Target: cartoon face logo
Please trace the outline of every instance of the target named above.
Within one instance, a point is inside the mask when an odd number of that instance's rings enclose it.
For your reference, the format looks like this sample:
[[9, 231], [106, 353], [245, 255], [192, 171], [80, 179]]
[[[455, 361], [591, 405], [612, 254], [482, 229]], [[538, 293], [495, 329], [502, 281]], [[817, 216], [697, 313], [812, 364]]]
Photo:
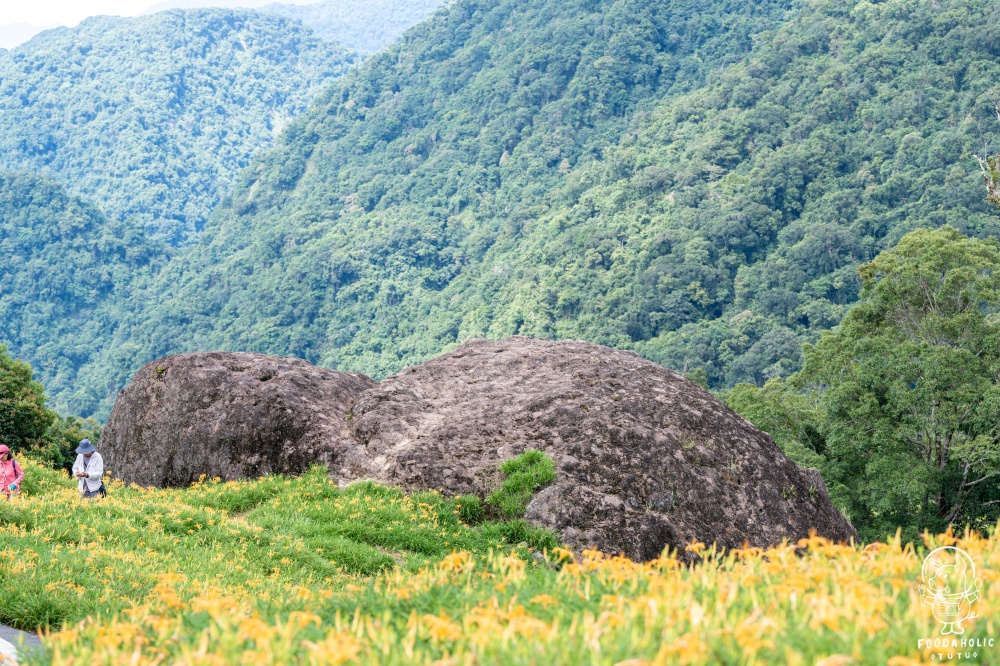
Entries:
[[963, 622], [976, 617], [973, 607], [980, 594], [982, 582], [975, 577], [975, 566], [970, 556], [961, 549], [953, 547], [941, 547], [928, 554], [923, 563], [921, 574], [922, 584], [919, 589], [922, 604], [931, 606], [934, 617], [943, 624], [941, 634], [964, 634]]

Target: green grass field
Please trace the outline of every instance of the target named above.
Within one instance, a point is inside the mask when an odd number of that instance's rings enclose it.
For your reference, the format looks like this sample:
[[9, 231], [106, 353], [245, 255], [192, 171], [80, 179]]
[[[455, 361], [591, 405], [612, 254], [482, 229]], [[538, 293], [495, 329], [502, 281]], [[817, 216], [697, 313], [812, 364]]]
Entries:
[[[366, 482], [340, 489], [318, 468], [298, 478], [268, 477], [254, 482], [201, 482], [187, 489], [155, 490], [112, 484], [106, 500], [81, 503], [70, 478], [27, 460], [23, 497], [0, 504], [0, 621], [24, 629], [46, 628], [46, 652], [30, 656], [29, 663], [76, 664], [433, 664], [821, 664], [835, 666], [852, 663], [905, 665], [931, 662], [931, 653], [918, 647], [918, 639], [937, 635], [936, 622], [917, 594], [922, 553], [895, 542], [858, 547], [830, 544], [819, 538], [772, 549], [717, 553], [701, 544], [688, 546], [704, 559], [690, 567], [669, 556], [647, 563], [560, 548], [552, 535], [505, 516], [552, 475], [545, 458], [532, 453], [503, 467], [507, 482], [486, 501], [428, 493], [407, 494]], [[995, 584], [1000, 566], [1000, 542], [969, 535], [959, 541], [946, 534], [926, 544], [960, 543], [978, 562], [984, 591], [976, 606], [980, 617], [966, 624], [969, 639], [994, 635], [1000, 608]]]

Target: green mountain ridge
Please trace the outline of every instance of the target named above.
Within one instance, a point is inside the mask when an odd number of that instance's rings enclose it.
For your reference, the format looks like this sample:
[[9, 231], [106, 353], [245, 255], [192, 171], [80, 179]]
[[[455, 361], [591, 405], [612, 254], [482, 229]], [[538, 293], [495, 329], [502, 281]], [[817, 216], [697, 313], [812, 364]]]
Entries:
[[95, 17], [75, 27], [49, 30], [14, 50], [0, 54], [0, 169], [38, 172], [98, 204], [108, 217], [146, 230], [159, 240], [180, 244], [195, 233], [256, 152], [271, 145], [283, 126], [305, 110], [317, 94], [346, 72], [355, 56], [326, 42], [295, 21], [245, 10], [175, 10], [137, 18]]
[[[760, 34], [751, 60], [722, 70], [699, 88], [697, 69], [676, 77], [693, 91], [677, 97], [646, 83], [664, 32], [677, 29], [677, 4], [616, 2], [600, 4], [602, 22], [620, 17], [637, 30], [649, 29], [649, 48], [634, 34], [602, 36], [593, 58], [608, 70], [576, 68], [564, 96], [531, 114], [498, 104], [518, 94], [492, 78], [513, 68], [492, 55], [503, 46], [461, 34], [462, 46], [432, 65], [419, 56], [420, 33], [339, 86], [288, 132], [282, 146], [263, 158], [206, 235], [206, 244], [176, 264], [198, 266], [172, 280], [210, 297], [207, 280], [248, 273], [247, 281], [231, 281], [218, 300], [189, 298], [162, 308], [172, 330], [198, 330], [190, 342], [288, 353], [382, 377], [468, 337], [519, 334], [580, 338], [631, 348], [675, 367], [705, 367], [714, 385], [791, 371], [803, 335], [835, 324], [857, 293], [852, 268], [916, 226], [951, 223], [973, 233], [996, 233], [996, 217], [984, 201], [972, 152], [984, 136], [996, 138], [986, 98], [996, 79], [991, 4], [973, 2], [924, 4], [901, 16], [892, 6], [851, 9], [838, 2], [810, 3], [775, 32]], [[544, 3], [454, 4], [450, 18], [428, 24], [425, 30], [491, 25], [503, 35], [505, 12], [529, 7], [512, 31], [559, 25]], [[565, 34], [539, 34], [537, 44], [518, 38], [518, 57], [528, 50], [538, 60], [543, 44], [564, 52]], [[463, 72], [470, 82], [451, 91], [452, 78], [441, 76], [442, 92], [431, 88], [440, 72]], [[724, 23], [700, 15], [693, 31]], [[720, 60], [739, 60], [739, 49], [729, 49]], [[489, 80], [489, 97], [474, 84]], [[394, 64], [405, 53], [417, 64]], [[212, 331], [191, 323], [212, 319]], [[726, 5], [735, 16], [746, 4]], [[483, 68], [467, 59], [480, 52]], [[577, 17], [580, 7], [561, 6]]]
[[[0, 251], [5, 259], [0, 265], [0, 340], [9, 341], [15, 354], [31, 361], [37, 375], [47, 381], [54, 408], [69, 414], [82, 403], [76, 396], [88, 387], [100, 386], [105, 391], [116, 391], [117, 376], [108, 373], [112, 365], [126, 366], [132, 363], [135, 349], [113, 336], [120, 314], [108, 304], [115, 302], [139, 302], [135, 298], [170, 257], [171, 247], [151, 240], [142, 229], [106, 218], [96, 206], [72, 196], [61, 186], [31, 173], [0, 172]], [[116, 356], [98, 356], [109, 347]]]
[[[750, 47], [753, 33], [777, 23], [788, 8], [782, 3], [583, 2], [459, 2], [407, 34], [401, 42], [369, 62], [318, 101], [316, 107], [284, 135], [283, 145], [264, 156], [207, 229], [201, 245], [171, 266], [166, 282], [182, 286], [140, 325], [142, 339], [157, 330], [181, 332], [175, 342], [185, 346], [222, 346], [296, 355], [317, 362], [383, 376], [436, 353], [463, 337], [454, 311], [428, 313], [422, 309], [510, 230], [510, 215], [526, 218], [551, 190], [567, 181], [562, 162], [591, 161], [629, 127], [627, 115], [656, 95], [693, 88], [710, 69], [739, 59]], [[419, 326], [420, 332], [397, 348], [391, 332]]]
[[[989, 101], [1000, 79], [1000, 9], [982, 0], [868, 3], [645, 0], [458, 0], [335, 84], [254, 163], [206, 224], [198, 243], [177, 252], [141, 287], [96, 306], [109, 332], [94, 337], [87, 361], [66, 363], [77, 374], [52, 388], [46, 366], [38, 366], [46, 386], [77, 414], [107, 414], [116, 391], [142, 363], [171, 352], [216, 348], [298, 356], [323, 365], [382, 377], [474, 337], [518, 334], [587, 340], [628, 349], [680, 370], [703, 369], [712, 387], [765, 380], [798, 369], [801, 343], [836, 324], [859, 292], [854, 268], [917, 227], [949, 224], [976, 236], [997, 236], [1000, 217], [986, 205], [974, 152], [1000, 143]], [[12, 351], [32, 360], [30, 349], [12, 344]]]

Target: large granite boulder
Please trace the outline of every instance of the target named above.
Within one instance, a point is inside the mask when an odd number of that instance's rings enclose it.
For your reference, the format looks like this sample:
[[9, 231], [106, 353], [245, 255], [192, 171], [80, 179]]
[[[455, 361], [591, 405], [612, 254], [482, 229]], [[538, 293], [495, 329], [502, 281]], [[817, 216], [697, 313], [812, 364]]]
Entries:
[[202, 474], [225, 479], [252, 478], [268, 473], [300, 473], [316, 462], [331, 465], [353, 444], [344, 418], [355, 398], [375, 383], [363, 375], [324, 370], [299, 359], [273, 357], [251, 353], [210, 352], [175, 355], [145, 365], [119, 395], [101, 438], [101, 449], [107, 468], [118, 478], [141, 485], [174, 486], [190, 483]]
[[551, 529], [576, 548], [590, 546], [640, 559], [654, 558], [668, 545], [681, 550], [693, 540], [732, 548], [745, 544], [764, 546], [807, 536], [811, 530], [838, 541], [857, 536], [852, 526], [833, 506], [818, 472], [799, 468], [781, 452], [772, 439], [697, 385], [633, 353], [582, 342], [555, 342], [516, 337], [496, 342], [476, 339], [445, 355], [406, 370], [360, 395], [353, 408], [351, 426], [358, 444], [332, 473], [342, 479], [369, 478], [409, 488], [439, 488], [448, 492], [486, 495], [497, 485], [497, 464], [530, 448], [542, 450], [555, 460], [557, 480], [532, 498], [527, 515], [529, 522]]
[[222, 352], [175, 355], [146, 365], [119, 397], [100, 442], [109, 469], [125, 481], [158, 486], [186, 484], [204, 474], [231, 479], [275, 472], [296, 473], [316, 462], [327, 465], [333, 478], [344, 483], [367, 478], [412, 490], [434, 488], [484, 497], [500, 483], [498, 464], [531, 448], [543, 450], [556, 462], [557, 481], [537, 493], [528, 506], [528, 521], [553, 530], [575, 548], [591, 546], [639, 559], [656, 558], [667, 545], [682, 551], [693, 540], [732, 548], [745, 544], [764, 546], [807, 536], [811, 530], [838, 541], [856, 536], [853, 527], [833, 506], [818, 472], [799, 468], [763, 433], [694, 383], [633, 353], [582, 342], [555, 342], [516, 337], [496, 342], [477, 340], [377, 384], [363, 375], [322, 370], [300, 360]]

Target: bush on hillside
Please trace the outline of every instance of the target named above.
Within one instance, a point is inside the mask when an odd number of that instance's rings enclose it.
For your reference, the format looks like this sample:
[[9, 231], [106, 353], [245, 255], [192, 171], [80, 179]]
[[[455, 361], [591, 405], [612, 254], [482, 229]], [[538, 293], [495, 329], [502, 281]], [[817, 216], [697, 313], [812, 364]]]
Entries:
[[34, 380], [31, 366], [23, 360], [16, 360], [7, 353], [6, 348], [0, 345], [0, 443], [9, 446], [17, 458], [22, 452], [30, 452], [34, 458], [57, 468], [70, 469], [75, 459], [74, 449], [82, 438], [87, 438], [96, 444], [100, 436], [100, 426], [93, 420], [70, 417], [65, 418], [46, 408], [43, 384]]

